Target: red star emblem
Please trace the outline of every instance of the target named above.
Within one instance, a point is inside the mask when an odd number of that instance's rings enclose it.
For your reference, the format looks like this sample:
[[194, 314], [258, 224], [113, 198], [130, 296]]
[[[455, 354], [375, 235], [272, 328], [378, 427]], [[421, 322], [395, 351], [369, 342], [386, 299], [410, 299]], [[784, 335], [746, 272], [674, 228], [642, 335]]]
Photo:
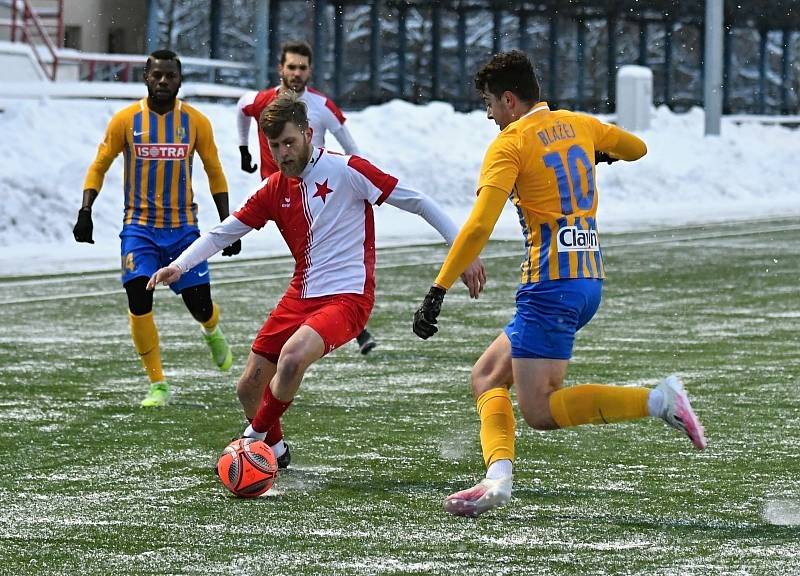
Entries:
[[327, 182], [328, 184], [328, 178], [322, 183], [315, 183], [317, 190], [313, 197], [321, 197], [322, 201], [325, 202], [327, 194], [331, 193], [334, 191], [328, 187]]

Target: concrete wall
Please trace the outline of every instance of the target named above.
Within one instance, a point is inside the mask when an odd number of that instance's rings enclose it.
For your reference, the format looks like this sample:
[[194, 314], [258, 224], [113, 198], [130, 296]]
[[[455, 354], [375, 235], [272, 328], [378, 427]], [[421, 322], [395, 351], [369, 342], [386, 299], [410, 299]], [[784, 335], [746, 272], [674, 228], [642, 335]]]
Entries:
[[33, 82], [46, 80], [41, 68], [36, 61], [30, 47], [24, 44], [0, 41], [0, 79], [3, 82]]
[[109, 52], [135, 54], [143, 54], [145, 50], [145, 40], [147, 9], [147, 3], [139, 0], [64, 0], [65, 26], [80, 27], [80, 44], [77, 48], [85, 52]]
[[[78, 31], [80, 42], [74, 46], [67, 46], [86, 52], [96, 52], [105, 53], [112, 49], [115, 53], [141, 54], [145, 53], [145, 42], [147, 11], [147, 3], [142, 0], [64, 0], [64, 25]], [[11, 15], [10, 6], [0, 1], [0, 21], [10, 20]], [[10, 29], [6, 26], [0, 26], [0, 41], [10, 41]], [[38, 3], [43, 6], [52, 6], [52, 3]], [[37, 1], [33, 0], [32, 4], [36, 7]], [[59, 44], [53, 36], [54, 43]]]

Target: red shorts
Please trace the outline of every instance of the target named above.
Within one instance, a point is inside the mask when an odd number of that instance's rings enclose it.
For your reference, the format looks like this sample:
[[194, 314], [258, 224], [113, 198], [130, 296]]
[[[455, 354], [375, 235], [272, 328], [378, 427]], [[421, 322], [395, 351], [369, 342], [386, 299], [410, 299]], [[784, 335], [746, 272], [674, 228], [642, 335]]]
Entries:
[[326, 354], [355, 338], [364, 328], [373, 308], [374, 297], [358, 294], [339, 294], [303, 299], [285, 294], [270, 314], [253, 341], [252, 351], [276, 364], [281, 350], [290, 337], [303, 325], [307, 325], [316, 331], [324, 341]]

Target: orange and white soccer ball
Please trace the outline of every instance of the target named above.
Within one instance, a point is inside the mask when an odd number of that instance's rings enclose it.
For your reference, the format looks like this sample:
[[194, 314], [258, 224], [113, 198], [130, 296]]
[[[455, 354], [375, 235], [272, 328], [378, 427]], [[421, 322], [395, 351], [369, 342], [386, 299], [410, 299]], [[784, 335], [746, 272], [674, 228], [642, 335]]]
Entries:
[[233, 441], [225, 448], [218, 461], [217, 472], [223, 484], [235, 495], [239, 497], [250, 498], [260, 496], [271, 488], [278, 474], [278, 467], [276, 459], [272, 450], [264, 441], [249, 438], [241, 438]]

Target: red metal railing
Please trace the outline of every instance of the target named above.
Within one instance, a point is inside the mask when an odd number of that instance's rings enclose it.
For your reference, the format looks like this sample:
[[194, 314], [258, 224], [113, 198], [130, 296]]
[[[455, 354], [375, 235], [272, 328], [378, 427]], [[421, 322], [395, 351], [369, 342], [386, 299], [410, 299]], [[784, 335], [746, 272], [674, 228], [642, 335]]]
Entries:
[[[10, 38], [12, 42], [20, 41], [28, 44], [43, 71], [48, 75], [51, 80], [55, 80], [58, 68], [58, 47], [62, 46], [64, 33], [63, 8], [63, 0], [54, 0], [46, 6], [40, 3], [35, 6], [28, 0], [12, 0], [11, 9]], [[50, 61], [48, 63], [42, 53], [41, 46], [45, 48], [50, 57]], [[48, 29], [54, 32], [56, 40], [54, 44]]]

